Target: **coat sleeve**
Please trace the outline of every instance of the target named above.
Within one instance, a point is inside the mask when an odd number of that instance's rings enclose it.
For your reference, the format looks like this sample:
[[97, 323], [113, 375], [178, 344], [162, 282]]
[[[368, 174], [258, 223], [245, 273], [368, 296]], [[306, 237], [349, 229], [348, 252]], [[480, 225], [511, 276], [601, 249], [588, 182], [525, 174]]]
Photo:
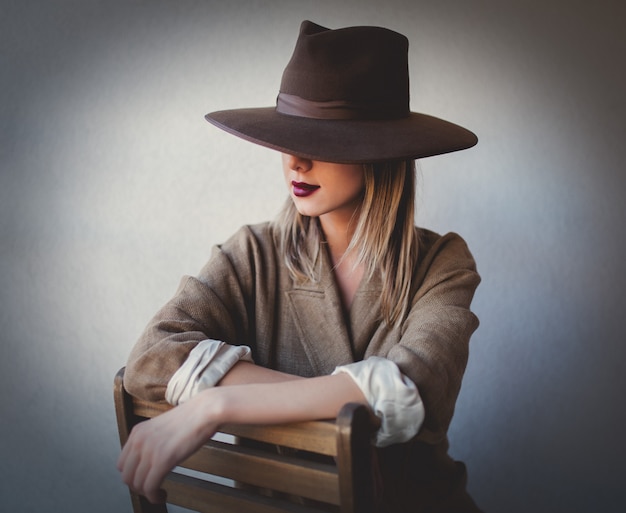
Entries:
[[414, 276], [415, 291], [412, 306], [402, 327], [399, 342], [393, 345], [387, 355], [417, 386], [425, 406], [425, 420], [417, 437], [428, 443], [438, 443], [444, 438], [453, 415], [456, 401], [467, 362], [470, 337], [478, 326], [478, 319], [470, 310], [470, 304], [480, 280], [474, 260], [464, 240], [456, 234], [447, 234], [441, 238], [427, 231], [424, 235], [423, 253]]
[[197, 277], [184, 276], [174, 297], [158, 311], [134, 346], [128, 359], [125, 374], [125, 386], [130, 394], [146, 399], [157, 401], [164, 400], [165, 391], [170, 378], [184, 362], [189, 354], [198, 343], [207, 339], [219, 340], [230, 344], [251, 346], [254, 352], [253, 302], [252, 302], [256, 261], [249, 231], [244, 228], [226, 243], [215, 248], [211, 258]]

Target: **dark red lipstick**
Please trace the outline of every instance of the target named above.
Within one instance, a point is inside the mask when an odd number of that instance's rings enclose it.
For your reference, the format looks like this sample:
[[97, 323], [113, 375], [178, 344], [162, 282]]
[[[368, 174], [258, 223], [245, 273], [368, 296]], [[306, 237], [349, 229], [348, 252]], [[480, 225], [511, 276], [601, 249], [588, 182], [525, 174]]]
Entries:
[[293, 192], [295, 196], [300, 197], [305, 197], [310, 195], [314, 193], [320, 187], [316, 185], [312, 185], [304, 182], [300, 182], [292, 181], [291, 184], [293, 188]]

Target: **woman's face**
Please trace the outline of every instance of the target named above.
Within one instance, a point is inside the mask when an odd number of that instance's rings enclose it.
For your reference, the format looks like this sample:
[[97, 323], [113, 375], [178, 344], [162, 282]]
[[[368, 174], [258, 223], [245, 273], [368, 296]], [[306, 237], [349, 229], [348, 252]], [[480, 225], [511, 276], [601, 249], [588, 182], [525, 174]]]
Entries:
[[307, 216], [350, 221], [362, 200], [365, 182], [363, 166], [359, 164], [342, 164], [311, 160], [287, 154], [282, 154], [282, 160], [285, 179], [295, 205], [300, 214]]

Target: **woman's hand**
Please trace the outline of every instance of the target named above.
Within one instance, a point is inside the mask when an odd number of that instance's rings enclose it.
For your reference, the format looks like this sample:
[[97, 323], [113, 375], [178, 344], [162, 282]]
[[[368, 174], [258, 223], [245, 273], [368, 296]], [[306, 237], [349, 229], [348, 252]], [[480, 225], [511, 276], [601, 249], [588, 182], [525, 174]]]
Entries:
[[229, 381], [234, 384], [206, 389], [179, 406], [146, 422], [142, 422], [133, 429], [118, 461], [117, 467], [122, 474], [123, 481], [134, 491], [154, 503], [164, 501], [166, 495], [160, 487], [167, 473], [207, 442], [223, 423], [248, 424], [277, 424], [310, 420], [335, 418], [343, 405], [349, 402], [367, 404], [367, 400], [354, 380], [344, 372], [335, 375], [285, 381], [285, 377], [274, 373], [263, 383], [248, 383], [249, 377], [239, 376], [231, 370]]
[[160, 487], [167, 473], [197, 450], [213, 436], [219, 427], [218, 414], [219, 408], [210, 408], [216, 403], [209, 397], [215, 389], [211, 389], [197, 395], [187, 402], [152, 419], [141, 423], [134, 427], [117, 462], [117, 468], [121, 472], [123, 481], [135, 492], [146, 497], [152, 503], [165, 502], [165, 492]]

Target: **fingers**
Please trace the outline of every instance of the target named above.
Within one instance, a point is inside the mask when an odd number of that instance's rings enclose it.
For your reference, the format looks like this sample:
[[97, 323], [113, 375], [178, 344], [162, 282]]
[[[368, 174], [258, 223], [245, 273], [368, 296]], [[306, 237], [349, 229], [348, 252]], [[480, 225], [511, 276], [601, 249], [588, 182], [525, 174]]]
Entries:
[[147, 481], [147, 479], [151, 466], [149, 462], [145, 459], [139, 461], [132, 476], [128, 476], [129, 479], [132, 479], [131, 483], [131, 487], [135, 492], [145, 496], [148, 498], [151, 493], [150, 490], [150, 486]]
[[[206, 406], [215, 404], [209, 399], [213, 396], [201, 393], [182, 405], [149, 420], [140, 423], [135, 426], [123, 448], [117, 463], [123, 481], [136, 493], [144, 496], [153, 503], [163, 502], [166, 493], [160, 487], [166, 476], [175, 466], [193, 453], [214, 434], [219, 423], [213, 416], [213, 412]], [[201, 407], [197, 407], [195, 401], [201, 401]]]
[[155, 466], [147, 466], [147, 471], [143, 479], [139, 479], [138, 482], [142, 484], [142, 494], [153, 504], [165, 502], [166, 496], [166, 492], [161, 487], [161, 486], [166, 474], [163, 474], [157, 470]]
[[124, 446], [117, 463], [117, 468], [121, 474], [122, 480], [133, 492], [143, 496], [153, 503], [161, 503], [165, 501], [166, 495], [165, 491], [160, 488], [162, 482], [169, 469], [164, 469], [159, 465], [155, 463], [155, 452], [148, 441], [144, 440], [144, 430], [137, 425]]

